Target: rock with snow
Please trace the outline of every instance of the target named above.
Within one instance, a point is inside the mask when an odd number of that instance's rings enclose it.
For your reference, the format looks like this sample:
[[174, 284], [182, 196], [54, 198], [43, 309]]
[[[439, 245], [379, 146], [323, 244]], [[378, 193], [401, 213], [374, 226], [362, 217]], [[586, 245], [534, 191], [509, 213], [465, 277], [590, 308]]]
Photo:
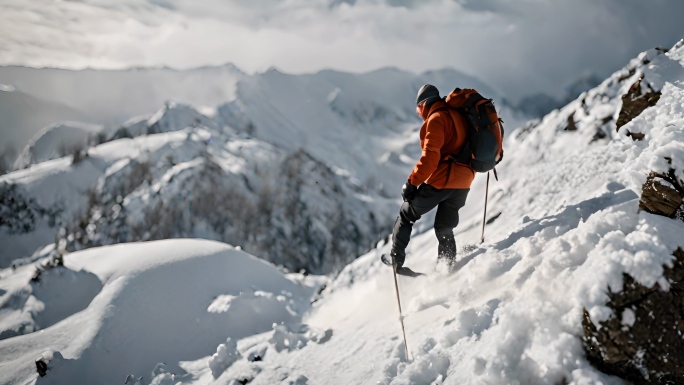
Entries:
[[49, 372], [54, 370], [63, 364], [64, 358], [60, 352], [51, 350], [45, 350], [35, 361], [37, 374], [41, 377], [47, 376]]
[[675, 250], [671, 267], [665, 269], [662, 279], [653, 288], [641, 285], [628, 275], [624, 275], [621, 291], [609, 293], [610, 299], [607, 305], [612, 311], [611, 318], [600, 323], [600, 329], [593, 325], [587, 312], [583, 318], [584, 332], [583, 341], [587, 349], [588, 358], [597, 368], [635, 383], [644, 384], [676, 384], [684, 380], [684, 341], [682, 337], [684, 330], [684, 298], [680, 295], [684, 290], [684, 250], [680, 249]]
[[291, 332], [288, 327], [284, 325], [275, 325], [273, 333], [268, 342], [279, 352], [283, 350], [292, 350], [304, 348], [310, 340], [303, 332]]
[[684, 220], [684, 183], [674, 176], [674, 169], [669, 175], [653, 173], [650, 174], [643, 186], [643, 190], [641, 195], [639, 208], [651, 213]]

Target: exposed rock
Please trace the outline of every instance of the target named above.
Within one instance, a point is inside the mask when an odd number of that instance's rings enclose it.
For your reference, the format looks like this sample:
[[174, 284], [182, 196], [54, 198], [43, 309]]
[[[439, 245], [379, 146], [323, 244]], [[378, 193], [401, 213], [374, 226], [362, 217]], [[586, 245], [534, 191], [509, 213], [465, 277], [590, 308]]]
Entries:
[[47, 365], [44, 361], [40, 360], [36, 360], [35, 362], [37, 371], [40, 376], [40, 377], [44, 377], [47, 373], [48, 369]]
[[44, 377], [51, 371], [56, 367], [60, 366], [64, 363], [64, 358], [60, 352], [49, 349], [45, 351], [42, 355], [36, 358], [35, 362], [36, 366], [36, 370], [40, 377]]
[[644, 139], [645, 138], [645, 134], [641, 133], [638, 133], [627, 131], [626, 135], [632, 138], [634, 142], [635, 141], [639, 141]]
[[622, 82], [628, 79], [633, 76], [636, 72], [637, 71], [633, 68], [632, 68], [625, 74], [619, 78], [618, 78], [617, 82]]
[[611, 293], [608, 305], [613, 311], [613, 315], [609, 320], [602, 322], [598, 331], [585, 309], [583, 322], [584, 332], [583, 342], [590, 362], [604, 372], [621, 377], [636, 384], [684, 384], [684, 299], [684, 251], [680, 248], [674, 252], [675, 259], [673, 268], [665, 268], [664, 275], [670, 286], [668, 291], [664, 291], [657, 285], [651, 288], [640, 285], [629, 276], [624, 274], [624, 287], [620, 293]]
[[574, 121], [574, 113], [570, 115], [569, 115], [567, 119], [567, 125], [565, 129], [563, 130], [568, 131], [576, 131], [577, 129], [577, 128]]
[[590, 142], [591, 143], [595, 142], [599, 140], [607, 138], [608, 136], [604, 130], [600, 127], [598, 128], [597, 128], [595, 133], [592, 138]]
[[653, 90], [648, 84], [649, 92], [643, 92], [641, 84], [643, 77], [641, 77], [632, 85], [627, 93], [622, 96], [622, 108], [619, 114], [616, 124], [616, 129], [619, 130], [619, 128], [626, 124], [639, 115], [647, 108], [655, 105], [661, 96], [661, 92]]
[[[639, 202], [639, 209], [655, 214], [673, 218], [682, 217], [677, 213], [681, 214], [683, 202], [684, 194], [675, 187], [679, 187], [677, 181], [673, 180], [668, 176], [651, 172], [643, 186], [642, 195]], [[668, 186], [658, 180], [663, 180], [671, 186]]]

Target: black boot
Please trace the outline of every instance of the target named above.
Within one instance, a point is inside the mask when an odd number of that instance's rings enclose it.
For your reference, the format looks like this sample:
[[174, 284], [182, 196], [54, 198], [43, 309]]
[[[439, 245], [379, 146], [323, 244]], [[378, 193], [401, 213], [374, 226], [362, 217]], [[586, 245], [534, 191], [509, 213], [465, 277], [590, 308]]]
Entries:
[[452, 230], [446, 231], [436, 231], [439, 244], [438, 247], [438, 263], [445, 263], [448, 268], [449, 272], [452, 272], [456, 261], [456, 245]]

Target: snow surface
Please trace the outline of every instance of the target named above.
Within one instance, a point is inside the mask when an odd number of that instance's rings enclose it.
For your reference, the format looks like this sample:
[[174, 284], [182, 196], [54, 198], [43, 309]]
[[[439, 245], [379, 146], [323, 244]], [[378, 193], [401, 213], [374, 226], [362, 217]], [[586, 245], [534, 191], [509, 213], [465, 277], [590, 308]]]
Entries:
[[[87, 308], [43, 330], [0, 341], [0, 382], [11, 384], [38, 383], [129, 383], [238, 384], [432, 384], [624, 384], [622, 380], [601, 373], [587, 363], [580, 340], [583, 307], [588, 310], [594, 324], [609, 317], [607, 290], [620, 291], [624, 272], [643, 285], [668, 290], [662, 267], [672, 264], [672, 251], [683, 246], [684, 222], [638, 211], [638, 198], [649, 171], [665, 171], [667, 156], [681, 179], [684, 175], [684, 41], [667, 54], [649, 50], [569, 105], [509, 134], [498, 182], [491, 180], [486, 243], [479, 245], [485, 177], [478, 174], [456, 232], [460, 250], [457, 272], [450, 276], [434, 265], [437, 247], [429, 215], [417, 223], [406, 264], [429, 275], [417, 278], [398, 277], [410, 356], [405, 355], [391, 271], [377, 258], [390, 247], [383, 243], [350, 264], [317, 294], [326, 277], [286, 275], [266, 263], [218, 242], [193, 240], [172, 240], [96, 248], [65, 255], [65, 264], [81, 285], [93, 273], [103, 285]], [[624, 92], [643, 75], [642, 86], [662, 90], [658, 103], [617, 131], [615, 124]], [[23, 290], [28, 308], [39, 314], [38, 300], [47, 312], [51, 303], [26, 296], [33, 264], [1, 271], [2, 300]], [[177, 131], [103, 146], [124, 146], [131, 141], [154, 141], [161, 148]], [[34, 359], [49, 361], [47, 377], [37, 378]], [[625, 131], [645, 133], [644, 141], [633, 141]], [[35, 178], [28, 172], [9, 174], [17, 180]], [[628, 328], [632, 314], [616, 314]], [[564, 130], [571, 115], [578, 130]], [[64, 167], [57, 160], [52, 167]]]
[[[166, 362], [178, 376], [182, 371], [176, 364], [181, 361], [194, 360], [209, 354], [228, 337], [236, 339], [270, 330], [274, 323], [297, 324], [309, 304], [307, 300], [315, 288], [286, 277], [271, 265], [224, 244], [209, 241], [189, 240], [173, 240], [98, 248], [70, 255], [65, 264], [67, 274], [95, 274], [103, 287], [85, 310], [41, 332], [24, 336], [21, 340], [13, 339], [0, 341], [0, 356], [4, 360], [0, 376], [0, 383], [17, 383], [35, 375], [34, 359], [47, 350], [58, 351], [66, 358], [41, 383], [120, 383], [130, 374], [147, 378], [158, 362]], [[212, 309], [212, 302], [220, 295], [230, 295], [235, 297], [228, 308]], [[70, 282], [80, 289], [86, 289], [89, 283], [81, 277]], [[32, 295], [40, 300], [41, 293], [34, 291]], [[45, 305], [46, 311], [54, 304], [48, 301]], [[32, 268], [26, 266], [19, 269], [19, 273]]]

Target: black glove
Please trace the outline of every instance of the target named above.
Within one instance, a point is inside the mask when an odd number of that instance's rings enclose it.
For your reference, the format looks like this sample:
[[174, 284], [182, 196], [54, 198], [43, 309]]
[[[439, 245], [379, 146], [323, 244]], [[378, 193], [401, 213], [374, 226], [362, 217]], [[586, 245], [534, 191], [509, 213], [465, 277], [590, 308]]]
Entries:
[[418, 187], [413, 185], [407, 180], [405, 184], [403, 185], [402, 190], [402, 195], [403, 199], [405, 202], [409, 202], [414, 199], [418, 189]]

